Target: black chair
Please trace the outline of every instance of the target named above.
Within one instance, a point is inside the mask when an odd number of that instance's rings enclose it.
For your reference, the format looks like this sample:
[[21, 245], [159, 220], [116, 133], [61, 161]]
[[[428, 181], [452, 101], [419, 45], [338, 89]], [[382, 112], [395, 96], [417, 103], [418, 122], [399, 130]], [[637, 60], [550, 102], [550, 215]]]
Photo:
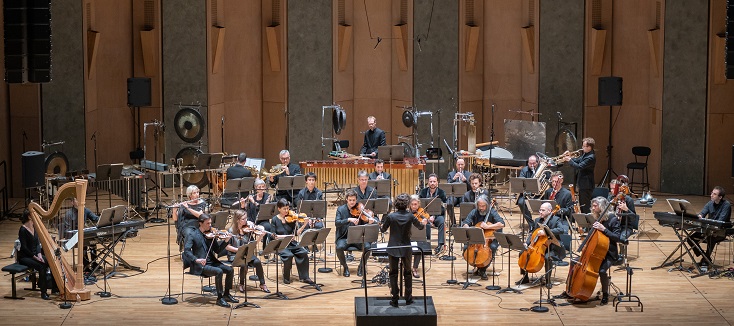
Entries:
[[[642, 186], [643, 193], [647, 187], [648, 192], [649, 190], [649, 184], [648, 173], [647, 169], [649, 156], [651, 153], [651, 149], [648, 147], [640, 146], [636, 146], [632, 148], [632, 152], [635, 157], [635, 162], [627, 163], [627, 174], [630, 178], [630, 188], [637, 184]], [[635, 174], [636, 170], [641, 170], [642, 176], [642, 182], [635, 182]]]

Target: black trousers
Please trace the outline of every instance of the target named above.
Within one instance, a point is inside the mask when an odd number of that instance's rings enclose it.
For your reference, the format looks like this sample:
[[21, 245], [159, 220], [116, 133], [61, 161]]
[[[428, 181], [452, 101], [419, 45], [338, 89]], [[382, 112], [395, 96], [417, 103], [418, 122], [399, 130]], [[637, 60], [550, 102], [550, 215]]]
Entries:
[[412, 256], [410, 255], [399, 257], [389, 256], [389, 274], [391, 290], [392, 300], [397, 301], [399, 297], [400, 290], [398, 284], [399, 265], [402, 261], [402, 268], [404, 284], [404, 297], [406, 301], [412, 299], [412, 283], [411, 262]]
[[[220, 263], [215, 263], [211, 265], [204, 265], [201, 275], [205, 277], [209, 277], [214, 276], [217, 290], [218, 298], [221, 298], [223, 294], [228, 294], [233, 284], [233, 275], [234, 277], [233, 269], [231, 266]], [[226, 274], [226, 278], [224, 284], [224, 288], [222, 281], [223, 274]]]
[[309, 279], [309, 261], [308, 252], [305, 248], [301, 247], [288, 247], [280, 252], [280, 257], [283, 263], [283, 278], [290, 281], [290, 277], [293, 263], [293, 258], [295, 258], [299, 279]]
[[[45, 256], [43, 260], [47, 262], [42, 263], [38, 261], [31, 257], [25, 257], [17, 259], [19, 263], [33, 269], [39, 273], [37, 280], [38, 285], [42, 293], [46, 293], [48, 288], [47, 278], [47, 274], [49, 267]], [[52, 279], [53, 281], [53, 274]]]
[[[348, 244], [346, 239], [337, 239], [336, 242], [336, 254], [339, 261], [343, 268], [347, 268], [345, 252], [350, 245]], [[363, 250], [363, 248], [370, 249], [371, 247], [371, 243], [365, 243], [361, 244], [350, 244], [353, 246], [359, 248], [359, 250]], [[369, 258], [370, 251], [366, 251], [361, 259], [359, 267], [361, 269], [363, 261]]]
[[582, 213], [590, 213], [591, 202], [593, 191], [593, 189], [579, 189], [579, 202], [580, 208]]
[[[248, 264], [248, 266], [253, 267], [255, 268], [255, 272], [258, 278], [261, 285], [266, 283], [265, 282], [264, 273], [261, 261], [256, 257], [254, 257]], [[239, 276], [239, 283], [240, 285], [244, 285], [245, 279], [245, 274], [246, 270], [245, 267], [240, 267]]]

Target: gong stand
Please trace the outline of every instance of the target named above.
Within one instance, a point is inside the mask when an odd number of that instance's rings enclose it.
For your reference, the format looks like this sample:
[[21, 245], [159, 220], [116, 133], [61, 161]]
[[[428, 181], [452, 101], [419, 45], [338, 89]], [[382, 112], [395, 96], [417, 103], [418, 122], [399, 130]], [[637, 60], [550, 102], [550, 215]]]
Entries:
[[[322, 106], [321, 123], [321, 143], [322, 159], [326, 159], [326, 151], [324, 150], [326, 146], [325, 141], [330, 140], [332, 144], [339, 141], [335, 135], [339, 135], [346, 125], [346, 113], [342, 107], [338, 104], [334, 104], [332, 105]], [[332, 120], [331, 137], [325, 137], [324, 132], [325, 121], [326, 111], [331, 109], [332, 116]]]
[[419, 112], [416, 107], [410, 106], [400, 106], [404, 111], [402, 115], [402, 120], [403, 124], [407, 127], [412, 128], [412, 135], [411, 135], [413, 146], [415, 150], [415, 157], [418, 158], [420, 157], [420, 152], [419, 148], [423, 145], [418, 142], [418, 133], [417, 129], [418, 119], [421, 116], [430, 116], [430, 123], [431, 147], [435, 146], [434, 145], [433, 130], [433, 112], [427, 111]]

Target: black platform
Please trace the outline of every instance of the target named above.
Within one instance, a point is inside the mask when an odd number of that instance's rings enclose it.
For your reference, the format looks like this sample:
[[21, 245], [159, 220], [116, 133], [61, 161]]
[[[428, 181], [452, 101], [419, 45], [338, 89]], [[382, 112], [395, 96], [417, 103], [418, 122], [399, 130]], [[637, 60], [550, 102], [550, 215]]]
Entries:
[[375, 325], [379, 326], [396, 325], [404, 326], [413, 325], [419, 325], [423, 326], [432, 325], [437, 325], [437, 315], [431, 295], [426, 297], [427, 309], [425, 314], [423, 297], [414, 297], [414, 303], [408, 306], [405, 305], [405, 301], [401, 299], [397, 308], [390, 306], [390, 297], [368, 297], [369, 315], [365, 310], [365, 297], [355, 297], [355, 309], [356, 325], [361, 326]]

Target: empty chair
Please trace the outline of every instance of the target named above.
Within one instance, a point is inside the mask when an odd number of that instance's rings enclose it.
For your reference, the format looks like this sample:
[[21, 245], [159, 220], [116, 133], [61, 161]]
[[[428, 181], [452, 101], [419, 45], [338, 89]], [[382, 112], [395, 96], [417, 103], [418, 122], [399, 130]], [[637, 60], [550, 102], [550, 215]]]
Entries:
[[[640, 146], [636, 146], [632, 148], [632, 152], [635, 157], [635, 162], [631, 162], [627, 164], [627, 174], [630, 178], [629, 186], [631, 191], [635, 184], [641, 185], [642, 191], [649, 190], [649, 183], [648, 172], [647, 168], [649, 155], [651, 154], [651, 149], [648, 147]], [[641, 176], [642, 180], [639, 182], [635, 182], [636, 170], [641, 170]]]

